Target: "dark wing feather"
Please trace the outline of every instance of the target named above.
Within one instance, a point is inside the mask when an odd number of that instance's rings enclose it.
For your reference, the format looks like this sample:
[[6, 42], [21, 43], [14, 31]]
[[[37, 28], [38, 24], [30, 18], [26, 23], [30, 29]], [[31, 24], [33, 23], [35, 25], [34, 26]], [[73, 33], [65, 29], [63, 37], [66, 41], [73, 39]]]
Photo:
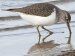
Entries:
[[34, 4], [26, 7], [13, 9], [9, 9], [8, 11], [12, 11], [25, 13], [27, 14], [40, 16], [45, 16], [45, 17], [50, 15], [53, 11], [54, 8], [59, 9], [57, 7], [51, 4], [45, 3], [36, 3], [38, 4]]

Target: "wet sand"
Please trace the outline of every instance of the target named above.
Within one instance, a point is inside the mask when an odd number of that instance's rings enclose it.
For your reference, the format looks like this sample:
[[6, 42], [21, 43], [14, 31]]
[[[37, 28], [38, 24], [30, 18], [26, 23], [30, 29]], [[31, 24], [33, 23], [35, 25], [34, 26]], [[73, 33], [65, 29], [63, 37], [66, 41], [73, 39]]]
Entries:
[[28, 53], [29, 54], [34, 53], [36, 53], [40, 51], [43, 51], [41, 52], [46, 51], [55, 47], [59, 45], [60, 44], [54, 44], [52, 40], [51, 41], [43, 43], [33, 45], [30, 49]]
[[38, 44], [33, 45], [30, 49], [29, 48], [28, 55], [26, 56], [75, 56], [75, 49], [72, 49], [72, 46], [69, 44], [55, 44], [54, 41], [50, 41], [48, 42], [42, 43], [38, 45]]
[[75, 56], [75, 50], [67, 50], [69, 51], [64, 51], [62, 55], [57, 55], [60, 56]]
[[33, 45], [29, 50], [28, 55], [26, 56], [74, 56], [75, 54], [75, 50], [73, 49], [72, 48], [70, 44], [55, 44], [54, 41], [50, 41], [48, 42], [42, 43], [38, 45], [38, 44]]

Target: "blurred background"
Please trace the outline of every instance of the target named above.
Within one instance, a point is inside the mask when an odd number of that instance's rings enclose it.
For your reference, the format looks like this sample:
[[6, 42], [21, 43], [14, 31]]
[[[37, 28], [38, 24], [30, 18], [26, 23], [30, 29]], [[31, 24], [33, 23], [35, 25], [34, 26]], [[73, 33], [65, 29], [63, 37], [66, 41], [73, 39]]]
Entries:
[[[75, 33], [74, 35], [75, 31], [75, 0], [0, 0], [0, 56], [22, 56], [27, 55], [28, 50], [29, 52], [30, 47], [31, 47], [37, 43], [38, 41], [38, 37], [37, 32], [35, 28], [36, 27], [31, 26], [30, 23], [27, 22], [20, 18], [21, 17], [17, 14], [12, 12], [4, 11], [3, 10], [11, 8], [18, 8], [28, 6], [32, 4], [38, 3], [42, 3], [47, 2], [53, 4], [62, 9], [68, 11], [71, 15], [71, 19], [72, 19], [70, 24], [72, 31], [72, 39], [71, 43], [74, 50], [75, 48]], [[54, 42], [59, 44], [66, 43], [68, 39], [69, 38], [65, 38], [68, 37], [69, 33], [68, 35], [68, 30], [66, 24], [64, 23], [60, 23], [50, 26], [46, 26], [48, 29], [56, 33], [51, 36], [50, 37], [52, 38], [48, 38], [46, 41], [54, 40]], [[40, 30], [43, 35], [47, 34], [47, 32], [46, 32], [41, 29]], [[63, 32], [65, 33], [60, 33]]]

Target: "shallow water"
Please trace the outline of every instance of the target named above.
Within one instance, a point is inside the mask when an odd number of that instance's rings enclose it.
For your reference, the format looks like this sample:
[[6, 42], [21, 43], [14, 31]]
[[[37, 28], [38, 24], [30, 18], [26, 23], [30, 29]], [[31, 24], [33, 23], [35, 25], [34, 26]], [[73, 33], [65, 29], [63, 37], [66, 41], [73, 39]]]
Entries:
[[[72, 19], [70, 25], [71, 23], [72, 34], [71, 45], [66, 44], [68, 39], [69, 38], [67, 38], [69, 34], [68, 35], [68, 30], [66, 24], [62, 23], [56, 24], [51, 26], [47, 26], [45, 27], [54, 32], [54, 34], [49, 37], [44, 41], [47, 43], [42, 43], [42, 39], [41, 42], [40, 47], [38, 44], [37, 46], [38, 38], [38, 34], [36, 28], [32, 26], [27, 22], [20, 18], [17, 14], [13, 13], [10, 12], [10, 15], [9, 12], [2, 11], [1, 12], [3, 13], [0, 13], [0, 56], [25, 56], [23, 55], [30, 56], [34, 56], [38, 54], [40, 56], [40, 55], [43, 56], [50, 56], [54, 55], [55, 56], [59, 54], [61, 54], [61, 52], [66, 50], [75, 49], [75, 37], [74, 39], [75, 35], [75, 16], [74, 12], [73, 15], [71, 12]], [[74, 4], [75, 2], [70, 1], [69, 3], [65, 3], [61, 5], [56, 3], [56, 5], [63, 9], [70, 11], [71, 11], [75, 10], [73, 9], [75, 4]], [[40, 28], [40, 31], [42, 35], [42, 38], [49, 33], [45, 31]], [[7, 8], [7, 6], [5, 7], [0, 7], [2, 9]], [[10, 2], [9, 5], [7, 2], [3, 4], [8, 4], [9, 6]], [[13, 4], [13, 8], [14, 6], [16, 4]], [[69, 5], [73, 5], [74, 6], [69, 6]], [[10, 7], [12, 7], [11, 5]]]

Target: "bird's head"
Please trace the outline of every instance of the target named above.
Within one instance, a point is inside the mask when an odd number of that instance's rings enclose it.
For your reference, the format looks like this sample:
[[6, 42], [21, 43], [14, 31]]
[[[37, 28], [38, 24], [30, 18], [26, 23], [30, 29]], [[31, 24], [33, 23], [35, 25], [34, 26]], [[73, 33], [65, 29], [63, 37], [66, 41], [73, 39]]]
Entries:
[[63, 9], [64, 18], [63, 16], [64, 21], [70, 23], [71, 19], [71, 17], [70, 13], [64, 10]]
[[71, 15], [66, 11], [64, 12], [68, 15], [65, 16], [66, 21], [70, 23], [71, 19]]

